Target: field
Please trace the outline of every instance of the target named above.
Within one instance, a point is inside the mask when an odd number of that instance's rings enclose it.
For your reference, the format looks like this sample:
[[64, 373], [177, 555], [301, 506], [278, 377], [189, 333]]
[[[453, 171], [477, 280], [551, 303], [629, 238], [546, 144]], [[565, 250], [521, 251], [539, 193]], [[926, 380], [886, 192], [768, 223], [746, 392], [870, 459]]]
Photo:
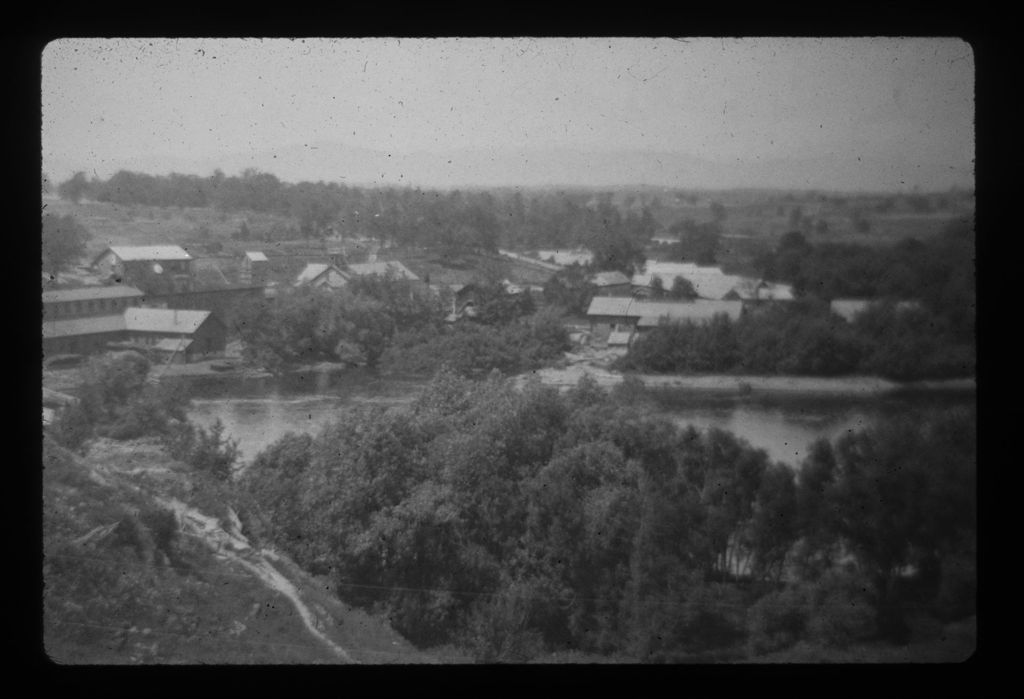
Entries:
[[260, 243], [231, 240], [231, 235], [239, 230], [242, 222], [246, 222], [253, 236], [258, 238], [264, 231], [278, 227], [287, 228], [296, 224], [292, 219], [272, 215], [249, 212], [228, 214], [211, 208], [168, 208], [141, 206], [122, 206], [106, 202], [83, 201], [77, 204], [54, 197], [46, 197], [43, 202], [47, 213], [59, 215], [72, 215], [90, 231], [92, 238], [88, 246], [88, 255], [98, 254], [110, 245], [140, 245], [179, 244], [187, 249], [200, 251], [206, 246], [219, 241], [227, 253], [251, 248]]
[[[951, 220], [974, 214], [974, 197], [964, 192], [941, 195], [837, 195], [743, 190], [703, 193], [648, 192], [637, 197], [624, 188], [616, 194], [617, 203], [636, 212], [642, 201], [649, 206], [659, 226], [655, 238], [671, 239], [668, 229], [687, 218], [699, 224], [714, 220], [713, 203], [724, 206], [719, 263], [730, 272], [748, 272], [752, 261], [775, 246], [782, 234], [798, 229], [813, 243], [833, 242], [873, 246], [891, 244], [909, 236], [923, 240], [942, 231]], [[328, 248], [324, 243], [294, 239], [299, 227], [294, 218], [248, 211], [227, 213], [210, 208], [127, 206], [85, 200], [77, 204], [47, 194], [43, 201], [46, 212], [76, 217], [92, 234], [87, 255], [94, 256], [110, 245], [179, 244], [198, 258], [211, 258], [197, 265], [202, 272], [205, 267], [212, 281], [235, 278], [241, 252], [257, 248], [277, 258], [272, 265], [272, 277], [279, 281], [293, 278], [306, 262], [325, 260]], [[481, 275], [507, 277], [515, 283], [541, 285], [550, 275], [546, 270], [495, 256], [433, 254], [416, 248], [385, 250], [383, 258], [400, 260], [419, 276], [429, 276], [432, 283], [465, 284]], [[363, 261], [376, 244], [345, 239], [340, 245], [349, 261]], [[656, 260], [668, 254], [668, 244], [650, 246], [647, 256]], [[235, 238], [244, 221], [252, 236], [247, 242]]]
[[[227, 214], [208, 208], [167, 208], [136, 206], [126, 207], [102, 202], [84, 201], [77, 204], [50, 197], [44, 200], [47, 212], [59, 215], [72, 215], [90, 231], [93, 237], [88, 246], [87, 258], [91, 259], [110, 245], [140, 245], [179, 244], [196, 258], [195, 271], [208, 284], [237, 282], [241, 253], [247, 250], [263, 250], [271, 260], [270, 278], [282, 283], [290, 282], [307, 262], [326, 261], [329, 249], [339, 248], [350, 262], [362, 262], [377, 245], [368, 241], [347, 239], [337, 243], [301, 240], [276, 240], [267, 243], [258, 237], [267, 230], [292, 230], [298, 227], [294, 220], [273, 215], [248, 212]], [[516, 283], [542, 285], [551, 273], [539, 267], [500, 256], [469, 253], [454, 257], [415, 248], [391, 248], [381, 252], [381, 259], [398, 259], [421, 278], [429, 277], [432, 284], [463, 284], [489, 277], [507, 278]], [[232, 239], [242, 222], [246, 222], [254, 238], [247, 241]]]

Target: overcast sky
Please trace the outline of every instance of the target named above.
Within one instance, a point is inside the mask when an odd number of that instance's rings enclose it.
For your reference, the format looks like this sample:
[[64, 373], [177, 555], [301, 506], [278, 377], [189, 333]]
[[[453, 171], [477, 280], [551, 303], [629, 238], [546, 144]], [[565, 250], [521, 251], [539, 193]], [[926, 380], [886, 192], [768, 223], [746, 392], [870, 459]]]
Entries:
[[[105, 177], [115, 165], [143, 156], [168, 163], [308, 144], [335, 143], [395, 153], [473, 149], [505, 151], [558, 148], [595, 152], [630, 150], [673, 152], [733, 165], [783, 158], [880, 158], [918, 164], [907, 186], [941, 183], [949, 172], [971, 172], [974, 151], [974, 61], [969, 44], [953, 39], [510, 39], [194, 40], [66, 39], [48, 44], [42, 58], [43, 158], [51, 177], [62, 180], [78, 167]], [[843, 181], [822, 184], [842, 188]]]

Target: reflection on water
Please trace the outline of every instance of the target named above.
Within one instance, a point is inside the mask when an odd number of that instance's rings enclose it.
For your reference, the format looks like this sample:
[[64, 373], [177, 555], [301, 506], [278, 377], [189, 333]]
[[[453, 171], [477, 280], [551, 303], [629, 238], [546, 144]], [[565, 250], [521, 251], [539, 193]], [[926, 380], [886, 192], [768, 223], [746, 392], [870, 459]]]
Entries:
[[[725, 397], [686, 393], [676, 389], [656, 393], [661, 412], [680, 425], [690, 424], [701, 430], [714, 427], [732, 432], [754, 446], [765, 450], [770, 458], [798, 467], [812, 442], [823, 437], [830, 440], [865, 427], [875, 421], [908, 414], [923, 415], [938, 409], [974, 404], [974, 395], [922, 394], [869, 399], [837, 399]], [[197, 423], [207, 427], [219, 418], [232, 438], [238, 440], [243, 461], [248, 461], [287, 432], [315, 433], [338, 416], [345, 406], [364, 404], [390, 406], [406, 404], [415, 399], [427, 382], [423, 379], [383, 379], [362, 373], [338, 376], [272, 381], [264, 378], [240, 387], [239, 383], [196, 387], [190, 416]]]
[[674, 422], [683, 425], [692, 425], [700, 429], [715, 427], [729, 431], [746, 440], [754, 446], [765, 450], [771, 459], [798, 465], [803, 459], [810, 444], [821, 437], [832, 440], [847, 432], [865, 428], [872, 420], [871, 412], [860, 409], [840, 410], [827, 413], [810, 414], [804, 410], [793, 412], [778, 408], [767, 408], [763, 406], [737, 405], [729, 409], [715, 408], [702, 409], [697, 407], [669, 412]]
[[772, 460], [781, 461], [796, 467], [801, 464], [813, 442], [821, 438], [832, 441], [844, 435], [864, 429], [878, 421], [909, 415], [921, 417], [940, 410], [974, 404], [974, 394], [908, 394], [869, 398], [759, 397], [754, 398], [710, 397], [698, 398], [675, 391], [659, 393], [659, 401], [666, 415], [679, 425], [692, 425], [700, 429], [715, 427], [732, 432], [752, 445], [765, 451]]
[[333, 418], [342, 402], [337, 396], [318, 396], [305, 399], [268, 398], [264, 399], [195, 399], [190, 414], [191, 420], [208, 428], [218, 417], [225, 426], [225, 434], [237, 440], [242, 460], [247, 461], [289, 431], [315, 433]]
[[225, 425], [225, 434], [237, 440], [242, 461], [249, 461], [264, 449], [288, 432], [316, 433], [340, 416], [341, 409], [349, 405], [372, 404], [386, 407], [407, 404], [415, 399], [426, 383], [423, 379], [383, 379], [364, 372], [333, 373], [311, 372], [279, 379], [263, 378], [241, 380], [206, 381], [191, 388], [193, 399], [189, 417], [197, 424], [208, 428], [218, 418]]

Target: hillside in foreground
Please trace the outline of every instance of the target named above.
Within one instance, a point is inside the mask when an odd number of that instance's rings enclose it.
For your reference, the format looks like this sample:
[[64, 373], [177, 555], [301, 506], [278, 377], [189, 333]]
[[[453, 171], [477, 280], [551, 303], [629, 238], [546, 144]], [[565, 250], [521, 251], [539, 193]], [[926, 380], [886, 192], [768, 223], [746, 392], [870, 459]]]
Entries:
[[186, 466], [169, 458], [156, 443], [144, 440], [121, 443], [103, 440], [93, 443], [84, 459], [48, 441], [44, 448], [44, 650], [58, 664], [238, 664], [431, 663], [439, 659], [416, 650], [383, 621], [344, 605], [322, 582], [303, 573], [283, 554], [251, 544], [239, 531], [227, 495], [186, 471]]

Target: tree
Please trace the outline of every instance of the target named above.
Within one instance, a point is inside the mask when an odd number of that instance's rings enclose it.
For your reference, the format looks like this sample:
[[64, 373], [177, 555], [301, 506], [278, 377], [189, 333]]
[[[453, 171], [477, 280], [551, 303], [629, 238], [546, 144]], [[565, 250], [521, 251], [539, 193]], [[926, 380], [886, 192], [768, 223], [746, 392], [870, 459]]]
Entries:
[[525, 290], [515, 293], [509, 293], [503, 284], [498, 282], [481, 282], [477, 284], [478, 289], [475, 320], [490, 325], [506, 325], [524, 316], [532, 314], [535, 310], [535, 304], [529, 291]]
[[676, 276], [668, 293], [669, 297], [676, 300], [690, 300], [698, 298], [698, 294], [692, 283], [684, 277], [680, 276]]
[[654, 234], [658, 228], [658, 224], [653, 215], [651, 209], [657, 207], [657, 199], [656, 196], [650, 208], [646, 206], [643, 207], [637, 233], [640, 239], [644, 241], [650, 241]]
[[590, 282], [590, 272], [588, 267], [574, 262], [573, 264], [560, 270], [551, 276], [545, 283], [543, 289], [544, 300], [549, 304], [562, 307], [571, 313], [585, 314], [595, 293], [596, 289]]
[[819, 464], [813, 469], [813, 487], [797, 497], [804, 503], [816, 503], [813, 510], [822, 518], [807, 524], [843, 543], [871, 577], [880, 630], [898, 639], [905, 631], [904, 616], [908, 600], [901, 600], [898, 584], [909, 565], [921, 572], [942, 568], [942, 561], [972, 548], [976, 529], [976, 418], [972, 410], [940, 414], [921, 423], [908, 420], [892, 420], [840, 438], [832, 448], [822, 442], [816, 445], [811, 460]]
[[358, 348], [367, 366], [374, 368], [387, 347], [396, 328], [394, 319], [387, 312], [385, 305], [379, 301], [370, 297], [354, 294], [341, 294], [334, 293], [329, 297], [333, 301], [320, 323], [326, 335], [333, 337], [331, 330], [336, 327], [341, 336], [334, 345], [332, 355], [337, 358], [345, 358], [342, 348], [345, 344], [352, 345]]
[[345, 289], [335, 291], [303, 288], [288, 292], [271, 304], [260, 302], [247, 305], [240, 310], [237, 328], [244, 344], [243, 352], [248, 361], [261, 364], [269, 369], [277, 368], [282, 364], [323, 360], [336, 361], [359, 359], [374, 367], [395, 332], [395, 322], [382, 302], [369, 296], [351, 292]]
[[678, 258], [685, 260], [690, 259], [701, 265], [711, 265], [715, 263], [721, 235], [721, 226], [716, 222], [696, 223], [691, 219], [685, 219], [669, 227], [669, 233], [678, 238]]
[[80, 171], [75, 173], [69, 180], [61, 183], [58, 187], [58, 193], [61, 198], [78, 204], [90, 186], [84, 172]]
[[233, 467], [239, 456], [238, 442], [223, 435], [225, 427], [218, 417], [209, 430], [186, 422], [177, 425], [164, 438], [164, 443], [172, 457], [186, 462], [198, 471], [207, 473], [220, 480], [225, 481], [230, 479]]
[[663, 298], [665, 294], [664, 283], [660, 276], [654, 275], [649, 286], [651, 299], [655, 300], [659, 300]]
[[94, 433], [115, 439], [129, 439], [150, 434], [163, 434], [172, 426], [185, 421], [188, 399], [181, 387], [148, 384], [146, 380], [150, 370], [150, 362], [138, 352], [123, 352], [92, 359], [83, 374], [79, 403], [62, 409], [58, 416], [59, 425], [55, 431], [68, 447], [77, 447]]
[[616, 228], [608, 227], [598, 232], [591, 244], [593, 256], [592, 266], [598, 271], [615, 270], [620, 271], [631, 277], [637, 270], [642, 268], [646, 261], [646, 257], [641, 242], [631, 238]]
[[723, 222], [727, 216], [727, 211], [725, 206], [717, 201], [713, 201], [710, 205], [710, 210], [715, 221], [719, 223]]
[[70, 215], [58, 216], [54, 214], [44, 214], [42, 222], [42, 269], [54, 275], [73, 265], [86, 251], [86, 243], [91, 237], [89, 231]]

